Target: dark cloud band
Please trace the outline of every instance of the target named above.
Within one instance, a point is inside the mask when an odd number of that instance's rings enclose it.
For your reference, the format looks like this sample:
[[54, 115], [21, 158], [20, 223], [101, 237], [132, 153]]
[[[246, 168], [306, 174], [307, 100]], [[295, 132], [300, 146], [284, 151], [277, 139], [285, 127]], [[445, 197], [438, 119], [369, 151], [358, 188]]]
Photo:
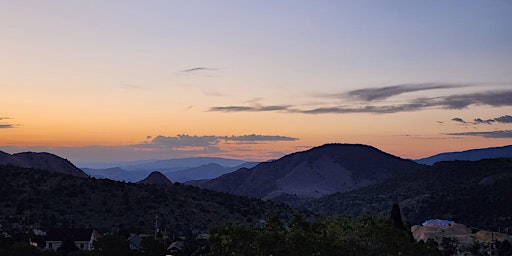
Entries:
[[[491, 91], [476, 93], [445, 96], [426, 98], [417, 98], [405, 103], [389, 105], [385, 103], [379, 104], [362, 104], [340, 105], [329, 106], [310, 109], [301, 109], [300, 106], [281, 105], [269, 106], [219, 106], [210, 108], [209, 111], [214, 112], [247, 112], [270, 111], [278, 111], [290, 113], [317, 114], [334, 114], [357, 113], [369, 113], [380, 114], [419, 111], [432, 108], [449, 109], [463, 109], [472, 106], [483, 105], [495, 107], [512, 106], [512, 90], [501, 90], [497, 91]], [[392, 94], [384, 90], [383, 97], [382, 94], [373, 93], [361, 94], [368, 99], [385, 98]], [[393, 91], [393, 95], [406, 92], [417, 91], [421, 89], [408, 87], [400, 90], [396, 89]], [[432, 85], [427, 88], [454, 88], [455, 85], [450, 86], [446, 85]], [[511, 117], [504, 116], [501, 122], [510, 122]], [[427, 90], [423, 88], [420, 90]]]
[[470, 132], [452, 133], [448, 133], [445, 135], [460, 136], [472, 136], [490, 138], [512, 138], [512, 130], [502, 130], [498, 131], [492, 131], [474, 132]]
[[438, 89], [446, 89], [457, 88], [468, 85], [449, 84], [425, 83], [427, 84], [406, 84], [398, 85], [376, 88], [369, 88], [354, 90], [347, 93], [344, 96], [351, 98], [354, 98], [366, 101], [382, 100], [398, 95], [406, 93]]

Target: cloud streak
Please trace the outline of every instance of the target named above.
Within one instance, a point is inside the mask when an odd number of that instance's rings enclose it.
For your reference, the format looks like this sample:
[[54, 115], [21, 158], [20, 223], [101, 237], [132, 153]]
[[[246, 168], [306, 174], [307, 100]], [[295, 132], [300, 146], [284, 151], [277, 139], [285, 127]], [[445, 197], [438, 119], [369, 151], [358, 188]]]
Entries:
[[212, 107], [208, 110], [211, 112], [260, 112], [279, 111], [290, 111], [290, 105], [275, 105], [265, 106], [257, 105], [255, 106], [230, 106]]
[[470, 132], [452, 133], [448, 133], [445, 135], [460, 136], [472, 136], [488, 138], [512, 138], [512, 130], [500, 130], [498, 131], [490, 131]]
[[405, 84], [376, 88], [369, 88], [354, 90], [340, 96], [358, 99], [366, 101], [382, 100], [398, 95], [406, 93], [438, 89], [446, 89], [459, 88], [468, 85], [450, 84], [425, 83], [427, 84]]
[[180, 71], [186, 73], [187, 73], [203, 71], [218, 70], [218, 68], [202, 67], [193, 67], [195, 68], [191, 68]]
[[[263, 105], [249, 106], [238, 105], [230, 106], [216, 106], [209, 109], [210, 112], [246, 112], [277, 111], [291, 113], [316, 114], [332, 114], [363, 113], [384, 114], [393, 113], [418, 111], [435, 108], [438, 109], [464, 109], [473, 106], [488, 106], [495, 107], [512, 106], [512, 90], [498, 90], [496, 91], [491, 91], [435, 97], [426, 97], [413, 99], [407, 102], [399, 104], [390, 104], [386, 102], [375, 104], [366, 104], [370, 102], [326, 106], [309, 109], [302, 108], [301, 106], [283, 105], [277, 105], [261, 106]], [[371, 101], [377, 99], [384, 99], [402, 93], [423, 90], [428, 90], [422, 87], [414, 86], [391, 87], [384, 87], [383, 90], [369, 89], [356, 90], [351, 92], [357, 92], [355, 97], [365, 99]], [[430, 89], [437, 88], [443, 88], [443, 89], [459, 87], [463, 85], [441, 85], [436, 84], [425, 87]], [[501, 119], [505, 122], [509, 121], [508, 116]], [[370, 90], [369, 92], [364, 90]]]
[[[3, 123], [5, 124], [0, 124], [0, 129], [8, 129], [15, 128], [15, 125], [13, 124], [7, 123]], [[13, 118], [2, 116], [0, 116], [0, 121], [4, 120], [8, 120]]]

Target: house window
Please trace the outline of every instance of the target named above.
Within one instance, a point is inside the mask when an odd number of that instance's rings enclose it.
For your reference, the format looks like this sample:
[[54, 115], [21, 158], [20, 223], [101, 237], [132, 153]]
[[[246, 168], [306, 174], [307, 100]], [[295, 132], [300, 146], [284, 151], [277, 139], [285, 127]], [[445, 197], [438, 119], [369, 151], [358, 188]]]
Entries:
[[51, 249], [53, 248], [53, 244], [51, 243], [52, 242], [48, 243], [48, 248]]
[[83, 249], [85, 248], [85, 244], [84, 243], [80, 243], [80, 249], [84, 250]]

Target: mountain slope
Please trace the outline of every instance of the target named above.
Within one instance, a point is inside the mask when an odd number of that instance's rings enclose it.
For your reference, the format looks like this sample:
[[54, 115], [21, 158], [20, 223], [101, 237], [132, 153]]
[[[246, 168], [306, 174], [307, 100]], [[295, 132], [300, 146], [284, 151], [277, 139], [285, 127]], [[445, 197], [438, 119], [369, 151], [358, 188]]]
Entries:
[[507, 146], [486, 148], [468, 150], [459, 152], [448, 152], [439, 154], [425, 158], [415, 160], [415, 162], [422, 164], [426, 164], [431, 165], [435, 163], [435, 162], [457, 160], [470, 160], [474, 161], [483, 159], [488, 158], [512, 158], [512, 145]]
[[53, 154], [47, 153], [24, 152], [11, 155], [0, 151], [0, 165], [11, 165], [29, 168], [48, 170], [48, 171], [62, 173], [79, 177], [88, 177], [88, 175], [67, 160]]
[[[114, 228], [133, 233], [153, 233], [156, 214], [159, 219], [160, 230], [167, 230], [175, 235], [186, 234], [193, 231], [206, 231], [211, 227], [221, 225], [227, 222], [233, 222], [247, 224], [255, 224], [272, 212], [278, 213], [283, 216], [291, 216], [292, 210], [284, 205], [215, 192], [177, 184], [161, 186], [120, 182], [105, 179], [83, 178], [51, 172], [4, 165], [0, 167], [0, 226], [9, 232], [21, 225], [39, 225], [44, 229], [52, 227], [91, 227], [102, 232], [110, 231]], [[30, 212], [30, 220], [24, 219], [25, 212]]]
[[387, 212], [391, 207], [393, 203], [399, 203], [404, 221], [412, 225], [421, 223], [429, 219], [445, 219], [467, 224], [474, 227], [496, 230], [500, 227], [512, 226], [512, 159], [486, 159], [478, 161], [455, 161], [439, 162], [423, 171], [390, 179], [382, 183], [344, 193], [336, 193], [306, 204], [304, 207], [320, 215], [330, 215], [347, 214], [356, 216], [368, 212]]
[[270, 199], [287, 194], [310, 198], [318, 198], [325, 195], [343, 191], [347, 191], [381, 182], [391, 177], [409, 173], [421, 167], [419, 164], [390, 155], [370, 146], [351, 144], [327, 144], [310, 150], [291, 154], [274, 161], [261, 163], [250, 169], [244, 168], [209, 181], [199, 183], [199, 186], [218, 191], [257, 198]]

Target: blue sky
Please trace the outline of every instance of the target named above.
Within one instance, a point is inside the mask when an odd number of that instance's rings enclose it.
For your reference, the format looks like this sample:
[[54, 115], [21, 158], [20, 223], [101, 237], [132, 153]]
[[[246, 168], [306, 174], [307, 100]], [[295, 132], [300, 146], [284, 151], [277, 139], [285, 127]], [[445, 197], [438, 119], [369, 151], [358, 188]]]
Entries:
[[[2, 100], [0, 104], [0, 149], [11, 153], [26, 150], [44, 150], [58, 153], [75, 161], [134, 160], [144, 158], [166, 158], [204, 155], [261, 159], [273, 158], [296, 150], [331, 142], [365, 143], [403, 157], [420, 157], [445, 151], [512, 144], [511, 125], [506, 122], [479, 123], [473, 120], [501, 120], [512, 114], [512, 41], [512, 1], [494, 1], [64, 1], [3, 1], [0, 19], [0, 60]], [[139, 145], [160, 143], [154, 138], [169, 138], [165, 147], [148, 147], [141, 151]], [[229, 136], [255, 138], [251, 143], [226, 140]], [[194, 138], [213, 138], [221, 138], [197, 147]], [[102, 148], [100, 157], [92, 153], [90, 147]], [[375, 93], [388, 93], [375, 98]]]

